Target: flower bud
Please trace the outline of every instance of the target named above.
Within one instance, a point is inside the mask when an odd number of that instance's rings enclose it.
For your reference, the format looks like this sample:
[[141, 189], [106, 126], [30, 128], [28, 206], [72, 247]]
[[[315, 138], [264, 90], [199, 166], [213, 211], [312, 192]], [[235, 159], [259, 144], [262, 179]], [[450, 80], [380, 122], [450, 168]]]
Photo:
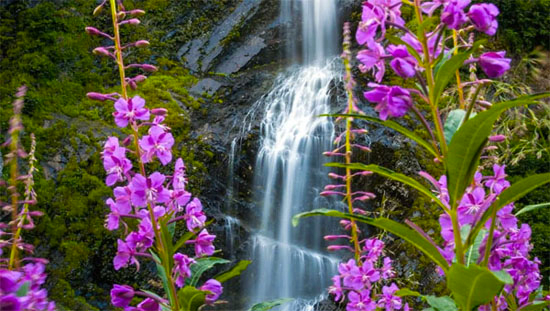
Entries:
[[158, 70], [157, 67], [154, 66], [149, 64], [142, 64], [141, 67], [144, 71], [151, 72], [157, 71]]
[[147, 77], [143, 75], [138, 75], [134, 77], [133, 80], [137, 83], [143, 82]]
[[128, 82], [128, 84], [131, 88], [132, 90], [136, 90], [137, 88], [137, 83], [136, 85], [135, 81], [131, 80]]
[[119, 13], [118, 11], [117, 17], [120, 21], [121, 20], [125, 18], [126, 17], [126, 13], [122, 11], [120, 11]]
[[489, 141], [494, 142], [501, 142], [505, 140], [506, 138], [506, 136], [504, 135], [494, 135], [489, 137]]
[[163, 116], [167, 114], [167, 109], [163, 108], [155, 108], [151, 110], [152, 115]]
[[123, 145], [126, 146], [130, 145], [132, 141], [132, 136], [130, 135], [126, 137], [122, 142]]
[[136, 9], [132, 10], [127, 12], [127, 13], [133, 16], [140, 16], [145, 14], [145, 11], [140, 9]]
[[146, 47], [151, 44], [146, 40], [139, 40], [135, 42], [135, 46], [138, 47]]
[[92, 35], [100, 35], [101, 33], [97, 28], [93, 27], [85, 27], [85, 30], [87, 34]]
[[119, 23], [119, 25], [128, 24], [132, 25], [136, 25], [140, 24], [140, 20], [135, 18], [127, 20], [126, 20]]
[[111, 55], [108, 50], [103, 47], [98, 47], [93, 50], [93, 54], [103, 56], [108, 56], [110, 57]]
[[104, 3], [102, 3], [102, 4], [96, 7], [93, 12], [93, 16], [95, 16], [100, 15], [98, 14], [102, 11]]
[[87, 97], [92, 100], [104, 101], [108, 99], [109, 99], [109, 97], [103, 94], [94, 92], [90, 92], [86, 94]]

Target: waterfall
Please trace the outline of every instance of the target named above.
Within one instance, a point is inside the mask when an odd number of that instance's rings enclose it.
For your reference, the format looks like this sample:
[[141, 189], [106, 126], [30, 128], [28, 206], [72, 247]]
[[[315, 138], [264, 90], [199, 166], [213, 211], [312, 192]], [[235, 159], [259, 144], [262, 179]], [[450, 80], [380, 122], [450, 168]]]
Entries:
[[[340, 46], [339, 42], [335, 0], [281, 0], [281, 19], [287, 21], [299, 21], [300, 25], [293, 25], [288, 28], [301, 32], [303, 41], [300, 49], [291, 43], [288, 53], [292, 53], [290, 57], [301, 60], [286, 73], [279, 76], [272, 90], [255, 105], [264, 111], [261, 127], [260, 146], [255, 165], [254, 196], [258, 211], [258, 229], [251, 237], [250, 257], [253, 262], [246, 275], [248, 283], [246, 294], [253, 303], [279, 298], [297, 298], [293, 303], [284, 306], [279, 310], [298, 311], [313, 310], [313, 304], [324, 294], [332, 276], [336, 271], [337, 260], [329, 255], [322, 240], [323, 235], [335, 230], [336, 220], [321, 218], [306, 219], [296, 228], [291, 225], [292, 215], [319, 207], [326, 207], [330, 203], [318, 194], [328, 182], [323, 153], [331, 148], [334, 131], [332, 121], [318, 115], [330, 113], [331, 91], [341, 74], [334, 59]], [[296, 33], [289, 33], [288, 40], [294, 41]]]

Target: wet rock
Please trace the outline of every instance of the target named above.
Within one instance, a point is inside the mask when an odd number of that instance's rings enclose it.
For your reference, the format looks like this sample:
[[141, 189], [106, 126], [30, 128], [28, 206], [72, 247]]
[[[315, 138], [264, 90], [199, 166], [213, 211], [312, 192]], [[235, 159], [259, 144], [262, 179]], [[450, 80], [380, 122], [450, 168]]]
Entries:
[[260, 53], [262, 49], [267, 46], [262, 38], [257, 36], [252, 36], [244, 45], [240, 46], [236, 49], [234, 53], [227, 57], [221, 64], [217, 66], [215, 71], [220, 73], [231, 74], [238, 71], [246, 65], [252, 58]]
[[201, 94], [205, 93], [209, 95], [213, 95], [223, 84], [211, 78], [207, 78], [202, 80], [201, 80], [195, 85], [190, 89], [190, 92], [197, 95], [201, 95]]

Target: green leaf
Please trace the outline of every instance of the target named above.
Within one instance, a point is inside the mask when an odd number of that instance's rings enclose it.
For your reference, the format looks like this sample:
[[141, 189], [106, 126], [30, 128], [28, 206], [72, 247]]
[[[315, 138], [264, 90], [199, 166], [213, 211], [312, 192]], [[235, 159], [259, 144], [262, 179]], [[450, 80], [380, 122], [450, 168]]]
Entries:
[[436, 106], [438, 105], [441, 96], [444, 90], [454, 76], [456, 72], [464, 63], [474, 51], [478, 47], [474, 45], [474, 47], [465, 51], [452, 56], [451, 58], [443, 63], [435, 76], [435, 83], [432, 94], [430, 94], [432, 103]]
[[200, 258], [196, 260], [196, 263], [190, 266], [191, 272], [191, 278], [186, 280], [186, 285], [195, 286], [197, 285], [200, 278], [204, 272], [208, 270], [214, 266], [218, 264], [225, 264], [231, 261], [221, 258], [215, 257], [206, 257], [204, 258]]
[[417, 190], [422, 194], [429, 198], [439, 205], [444, 209], [447, 207], [436, 197], [434, 193], [414, 179], [403, 174], [398, 173], [383, 167], [374, 164], [366, 165], [359, 163], [346, 164], [342, 163], [327, 163], [326, 166], [333, 167], [337, 167], [348, 168], [358, 170], [371, 171], [378, 174], [400, 182], [405, 184]]
[[428, 296], [424, 296], [425, 301], [435, 310], [438, 311], [451, 311], [458, 310], [458, 309], [454, 301], [449, 297], [448, 296], [438, 297], [430, 295], [426, 295]]
[[278, 299], [265, 302], [258, 303], [252, 306], [249, 310], [250, 311], [267, 311], [272, 309], [273, 308], [278, 306], [289, 302], [293, 300], [292, 298], [282, 298]]
[[[449, 144], [453, 136], [458, 129], [462, 123], [466, 115], [466, 111], [462, 109], [455, 109], [450, 112], [445, 122], [444, 129], [444, 133], [445, 139], [447, 144]], [[469, 118], [475, 117], [476, 113], [472, 113]]]
[[467, 186], [470, 184], [474, 174], [478, 167], [480, 156], [483, 148], [493, 128], [493, 125], [501, 113], [505, 110], [514, 107], [529, 104], [540, 98], [549, 96], [550, 93], [546, 93], [522, 97], [511, 101], [493, 105], [491, 108], [466, 121], [454, 135], [449, 146], [446, 164], [448, 187], [451, 207], [456, 207], [460, 198], [463, 194]]
[[550, 173], [545, 173], [543, 174], [536, 174], [523, 179], [515, 183], [508, 188], [501, 192], [495, 201], [484, 213], [471, 231], [465, 244], [466, 248], [472, 241], [474, 236], [476, 236], [486, 222], [491, 217], [494, 209], [497, 212], [505, 206], [513, 202], [518, 200], [536, 188], [546, 184], [550, 182]]
[[251, 262], [252, 261], [246, 260], [241, 260], [234, 266], [229, 270], [214, 277], [217, 280], [221, 283], [223, 283], [232, 278], [240, 275], [248, 266]]
[[537, 204], [533, 205], [529, 205], [522, 208], [522, 209], [515, 213], [515, 216], [518, 216], [524, 213], [528, 212], [541, 208], [545, 207], [550, 206], [550, 202], [546, 202], [546, 203]]
[[151, 249], [150, 252], [153, 258], [156, 265], [157, 271], [158, 276], [161, 278], [165, 292], [168, 294], [170, 302], [171, 301], [175, 301], [176, 297], [174, 297], [169, 285], [168, 280], [165, 269], [164, 268], [161, 263], [162, 262], [156, 253], [154, 253]]
[[189, 285], [182, 288], [178, 291], [178, 298], [183, 310], [188, 311], [197, 311], [201, 306], [205, 304], [205, 300], [206, 298], [207, 292], [199, 290], [192, 286]]
[[550, 306], [550, 301], [534, 301], [529, 305], [525, 306], [517, 310], [524, 311], [537, 311], [542, 310], [546, 307]]
[[500, 293], [505, 284], [509, 284], [511, 278], [508, 274], [507, 278], [500, 273], [494, 273], [487, 268], [472, 264], [468, 267], [456, 263], [452, 265], [447, 274], [447, 286], [460, 306], [466, 311], [472, 310], [478, 306], [489, 302]]
[[406, 128], [402, 126], [398, 123], [390, 120], [383, 121], [377, 118], [356, 114], [326, 114], [320, 116], [341, 117], [351, 117], [376, 123], [390, 128], [400, 133], [410, 139], [414, 141], [424, 148], [429, 152], [436, 157], [438, 156], [432, 145], [413, 132]]
[[466, 253], [466, 266], [477, 263], [480, 257], [480, 251], [481, 245], [485, 236], [488, 232], [484, 229], [482, 229], [477, 235], [472, 246], [470, 246]]
[[30, 286], [30, 281], [26, 281], [17, 289], [16, 294], [17, 297], [22, 297], [26, 296], [29, 290]]
[[445, 271], [449, 270], [447, 262], [440, 252], [439, 249], [419, 233], [411, 229], [406, 226], [392, 220], [385, 218], [372, 218], [360, 215], [344, 213], [336, 210], [326, 209], [317, 209], [307, 212], [298, 214], [294, 216], [292, 222], [294, 226], [298, 225], [300, 218], [315, 216], [328, 216], [353, 220], [371, 225], [387, 231], [414, 245], [417, 249], [421, 251], [435, 263], [441, 267]]
[[412, 296], [417, 297], [422, 297], [423, 295], [416, 291], [411, 290], [407, 288], [402, 288], [395, 292], [394, 295], [400, 297]]
[[144, 289], [140, 289], [140, 291], [146, 293], [152, 297], [153, 297], [158, 301], [163, 301], [163, 298], [159, 296], [159, 295], [155, 293]]

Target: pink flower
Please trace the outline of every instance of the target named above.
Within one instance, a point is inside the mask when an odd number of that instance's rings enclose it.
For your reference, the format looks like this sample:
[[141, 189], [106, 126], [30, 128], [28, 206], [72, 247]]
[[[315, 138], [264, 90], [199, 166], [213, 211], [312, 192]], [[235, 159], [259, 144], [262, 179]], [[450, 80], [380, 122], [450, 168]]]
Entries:
[[206, 220], [206, 216], [204, 214], [202, 210], [202, 205], [200, 201], [195, 197], [191, 202], [187, 204], [185, 216], [187, 227], [189, 231], [193, 231], [197, 228], [200, 228], [204, 226]]
[[131, 201], [135, 206], [144, 207], [149, 203], [164, 203], [170, 201], [170, 193], [163, 185], [166, 176], [158, 172], [154, 172], [149, 178], [146, 178], [140, 174], [136, 174], [132, 180], [129, 186], [132, 192], [131, 195]]
[[215, 235], [212, 235], [208, 233], [206, 229], [203, 229], [198, 235], [196, 239], [188, 241], [190, 243], [194, 243], [195, 245], [195, 252], [197, 257], [199, 257], [205, 255], [210, 256], [214, 253], [214, 249], [215, 249], [212, 243], [215, 238]]
[[207, 304], [211, 304], [215, 302], [219, 297], [223, 291], [223, 288], [220, 282], [214, 279], [210, 279], [204, 283], [199, 289], [202, 291], [206, 291], [210, 292], [210, 293], [206, 295], [206, 302]]
[[385, 53], [384, 49], [382, 45], [376, 42], [369, 42], [368, 45], [369, 49], [362, 50], [357, 53], [357, 58], [362, 64], [358, 66], [362, 72], [366, 72], [372, 69], [372, 70], [375, 75], [375, 81], [381, 82], [385, 72], [385, 64], [384, 59]]
[[375, 89], [364, 93], [365, 98], [370, 101], [378, 104], [375, 108], [379, 113], [380, 120], [386, 120], [388, 116], [396, 117], [400, 117], [404, 116], [412, 105], [412, 100], [409, 91], [398, 86], [393, 86], [389, 87], [384, 85], [380, 85], [373, 83], [369, 83], [369, 87], [373, 87]]
[[110, 212], [107, 217], [106, 222], [106, 228], [111, 231], [114, 230], [118, 229], [121, 215], [128, 214], [131, 212], [131, 206], [124, 204], [118, 204], [111, 198], [107, 199], [106, 203], [110, 208]]
[[113, 306], [123, 308], [128, 306], [133, 298], [135, 294], [135, 292], [133, 288], [127, 285], [122, 285], [114, 284], [113, 288], [112, 288], [110, 293], [111, 297], [111, 302]]
[[197, 262], [194, 259], [190, 258], [186, 255], [180, 253], [176, 253], [173, 257], [174, 261], [174, 265], [173, 272], [176, 277], [176, 285], [179, 287], [183, 287], [185, 284], [185, 279], [190, 277], [191, 275], [190, 265]]
[[489, 52], [481, 54], [479, 58], [479, 63], [482, 69], [489, 78], [497, 78], [503, 75], [510, 69], [510, 65], [511, 59], [509, 58], [505, 58], [506, 53], [504, 50], [499, 52]]
[[106, 186], [113, 186], [116, 182], [123, 181], [125, 177], [132, 167], [131, 161], [126, 158], [126, 148], [122, 147], [115, 147], [112, 152], [104, 152], [103, 160], [104, 168], [107, 174], [106, 181]]
[[346, 311], [372, 311], [376, 310], [376, 303], [373, 301], [371, 299], [369, 290], [364, 290], [359, 293], [354, 291], [349, 291], [348, 297], [349, 301], [346, 308]]
[[150, 113], [148, 109], [144, 108], [145, 104], [145, 100], [137, 95], [127, 101], [123, 97], [117, 100], [114, 105], [116, 110], [113, 114], [115, 118], [115, 123], [120, 127], [126, 127], [130, 121], [130, 123], [136, 120], [148, 121], [150, 118]]
[[457, 30], [468, 20], [464, 11], [464, 8], [470, 4], [470, 0], [449, 0], [445, 6], [443, 11], [441, 15], [441, 21], [446, 24], [449, 28]]
[[475, 4], [471, 6], [469, 11], [467, 15], [472, 23], [478, 31], [481, 31], [491, 36], [495, 34], [497, 30], [498, 26], [498, 22], [496, 18], [499, 14], [499, 9], [494, 4], [488, 3], [483, 3], [479, 4]]
[[144, 150], [142, 158], [145, 163], [151, 162], [153, 155], [156, 155], [162, 164], [165, 165], [169, 163], [172, 159], [171, 149], [174, 143], [174, 139], [171, 133], [164, 131], [160, 126], [154, 126], [149, 129], [149, 135], [144, 136], [139, 142], [140, 148]]
[[151, 298], [147, 298], [137, 305], [137, 310], [140, 311], [158, 311], [160, 310], [160, 306], [158, 302], [155, 300]]
[[390, 63], [390, 65], [395, 72], [400, 76], [404, 78], [409, 78], [414, 76], [416, 72], [415, 67], [416, 69], [417, 62], [415, 58], [409, 53], [405, 45], [400, 45], [396, 46], [391, 44], [388, 48], [388, 52], [392, 55], [393, 59]]

